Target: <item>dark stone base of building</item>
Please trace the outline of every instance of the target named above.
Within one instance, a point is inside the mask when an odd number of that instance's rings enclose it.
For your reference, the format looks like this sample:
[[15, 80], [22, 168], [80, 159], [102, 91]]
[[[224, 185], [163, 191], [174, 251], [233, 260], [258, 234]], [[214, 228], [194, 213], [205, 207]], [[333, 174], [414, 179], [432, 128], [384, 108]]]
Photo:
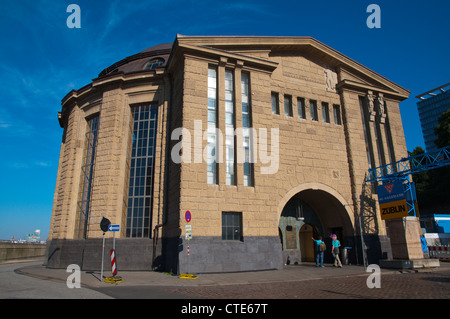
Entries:
[[[67, 268], [68, 265], [73, 264], [80, 266], [81, 270], [89, 271], [92, 270], [101, 270], [102, 260], [102, 238], [98, 239], [73, 240], [61, 239], [53, 239], [47, 244], [45, 265], [50, 268]], [[118, 270], [152, 270], [153, 244], [153, 239], [116, 239], [115, 243], [116, 257], [116, 266]], [[105, 240], [104, 259], [104, 270], [111, 270], [111, 259], [110, 252], [113, 246], [113, 240], [109, 238]]]
[[[282, 249], [279, 237], [260, 236], [262, 237], [244, 237], [243, 241], [226, 241], [219, 237], [195, 237], [188, 241], [183, 238], [178, 249], [179, 253], [178, 257], [179, 259], [177, 273], [204, 273], [227, 272], [255, 271], [258, 270], [281, 269], [283, 265], [282, 260]], [[189, 256], [186, 252], [189, 245]]]
[[[195, 273], [250, 271], [255, 270], [278, 269], [282, 268], [281, 245], [278, 237], [247, 237], [242, 241], [224, 241], [218, 237], [196, 237], [188, 242], [182, 238], [159, 238], [156, 247], [152, 239], [116, 239], [116, 266], [118, 271], [149, 270], [165, 271], [177, 274], [190, 272]], [[50, 268], [66, 268], [71, 264], [78, 264], [83, 271], [97, 271], [101, 269], [102, 239], [95, 239], [77, 240], [53, 239], [47, 244], [45, 265]], [[112, 247], [112, 239], [105, 239], [104, 270], [108, 271], [111, 267], [110, 251]], [[190, 249], [190, 256], [186, 255], [188, 245]]]
[[[145, 271], [152, 270], [170, 272], [175, 274], [188, 273], [200, 273], [233, 272], [281, 269], [286, 262], [286, 251], [283, 252], [279, 237], [267, 237], [244, 237], [244, 241], [225, 241], [218, 237], [195, 237], [188, 241], [180, 237], [158, 239], [155, 246], [153, 239], [116, 239], [116, 266], [119, 271]], [[47, 243], [45, 265], [50, 268], [66, 268], [71, 264], [79, 265], [83, 271], [97, 271], [101, 270], [102, 238], [81, 240], [54, 239]], [[381, 259], [388, 259], [392, 257], [389, 240], [387, 237], [371, 236], [364, 236], [367, 264], [379, 264]], [[346, 246], [352, 247], [348, 252], [348, 259], [351, 264], [362, 264], [361, 238], [358, 236], [345, 238]], [[104, 270], [108, 272], [111, 268], [110, 250], [112, 249], [113, 240], [109, 238], [105, 240], [104, 263]], [[326, 253], [324, 259], [326, 263], [332, 262], [331, 253]], [[289, 252], [290, 254], [300, 255], [300, 250]], [[331, 247], [331, 242], [327, 242], [327, 247]], [[189, 256], [187, 253], [189, 245]]]

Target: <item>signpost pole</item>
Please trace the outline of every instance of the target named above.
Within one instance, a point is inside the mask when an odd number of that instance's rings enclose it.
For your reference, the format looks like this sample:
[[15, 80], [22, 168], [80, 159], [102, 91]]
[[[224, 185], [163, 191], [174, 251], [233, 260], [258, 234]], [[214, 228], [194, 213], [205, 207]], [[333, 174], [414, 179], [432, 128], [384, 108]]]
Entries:
[[104, 217], [103, 217], [100, 223], [100, 227], [103, 232], [103, 237], [102, 252], [102, 256], [101, 275], [101, 281], [103, 281], [103, 274], [104, 256], [105, 238], [105, 234], [108, 230], [110, 224], [111, 224], [110, 220]]
[[115, 233], [117, 232], [113, 232], [113, 249], [115, 252]]
[[103, 273], [104, 259], [104, 255], [105, 239], [105, 232], [103, 232], [103, 238], [102, 253], [102, 257], [101, 272], [101, 281], [103, 281]]
[[187, 247], [187, 255], [188, 271], [188, 275], [190, 272], [190, 251], [189, 242], [191, 238], [192, 235], [191, 230], [190, 222], [192, 218], [190, 211], [186, 211], [185, 215], [185, 219], [187, 223], [186, 228], [186, 238], [188, 242]]

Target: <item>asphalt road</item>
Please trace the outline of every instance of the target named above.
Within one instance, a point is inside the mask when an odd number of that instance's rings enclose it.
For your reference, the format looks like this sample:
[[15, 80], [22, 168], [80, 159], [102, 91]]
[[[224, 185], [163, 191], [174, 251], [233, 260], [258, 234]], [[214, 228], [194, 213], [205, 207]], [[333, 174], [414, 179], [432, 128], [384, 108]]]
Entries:
[[21, 274], [22, 273], [14, 271], [26, 265], [42, 264], [42, 260], [37, 262], [0, 264], [0, 299], [109, 299], [113, 297], [84, 287], [69, 289], [66, 282], [47, 279], [35, 278]]
[[[73, 288], [68, 289], [66, 282], [60, 279], [65, 277], [65, 271], [59, 280], [38, 276], [23, 275], [19, 269], [29, 266], [42, 264], [41, 260], [33, 263], [22, 263], [0, 264], [0, 299], [152, 299], [159, 303], [164, 304], [162, 299], [171, 300], [178, 299], [178, 305], [184, 305], [191, 300], [195, 302], [220, 300], [236, 301], [245, 299], [260, 300], [286, 300], [290, 301], [298, 299], [372, 299], [376, 300], [411, 299], [434, 299], [441, 300], [450, 299], [450, 267], [446, 266], [438, 270], [428, 269], [422, 269], [418, 271], [395, 272], [381, 273], [381, 288], [368, 288], [367, 283], [368, 275], [344, 275], [338, 276], [340, 269], [327, 269], [336, 273], [336, 276], [320, 278], [316, 276], [306, 277], [302, 280], [271, 282], [247, 283], [228, 283], [195, 285], [189, 286], [173, 285], [169, 286], [155, 285], [112, 284], [107, 286]], [[319, 273], [324, 269], [293, 269], [289, 271], [315, 271]]]

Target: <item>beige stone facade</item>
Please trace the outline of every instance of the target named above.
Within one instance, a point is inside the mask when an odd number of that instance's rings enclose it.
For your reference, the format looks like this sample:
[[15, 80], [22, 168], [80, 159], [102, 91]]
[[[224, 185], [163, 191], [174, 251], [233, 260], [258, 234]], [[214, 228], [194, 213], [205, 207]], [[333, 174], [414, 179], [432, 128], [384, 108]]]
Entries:
[[[178, 36], [172, 45], [147, 50], [119, 62], [104, 71], [88, 85], [70, 93], [63, 99], [59, 122], [64, 129], [50, 232], [49, 264], [61, 266], [72, 257], [63, 257], [63, 250], [71, 245], [89, 266], [86, 260], [99, 258], [95, 254], [87, 256], [87, 243], [103, 237], [98, 223], [105, 216], [113, 223], [121, 225], [121, 231], [116, 234], [118, 265], [122, 257], [124, 268], [135, 269], [161, 268], [180, 272], [229, 271], [280, 268], [284, 263], [311, 260], [313, 255], [311, 236], [329, 238], [330, 234], [337, 233], [344, 245], [352, 247], [354, 258], [360, 258], [360, 227], [369, 249], [368, 254], [373, 260], [390, 256], [389, 236], [385, 223], [381, 220], [373, 185], [363, 183], [368, 169], [401, 159], [407, 155], [399, 107], [399, 103], [408, 97], [409, 91], [314, 39], [307, 37], [192, 37]], [[251, 126], [255, 131], [256, 157], [251, 167], [251, 186], [244, 184], [244, 164], [236, 159], [243, 142], [234, 136], [233, 182], [227, 186], [226, 144], [215, 149], [221, 162], [216, 165], [216, 183], [208, 183], [208, 164], [203, 155], [207, 149], [208, 103], [209, 69], [216, 71], [216, 126], [225, 136], [227, 119], [227, 89], [233, 93], [233, 128], [242, 128], [244, 124], [242, 109], [243, 98], [241, 74], [247, 75]], [[149, 210], [150, 221], [139, 237], [127, 232], [132, 218], [126, 218], [130, 214], [130, 156], [133, 140], [132, 108], [150, 104], [157, 112], [152, 170], [147, 169], [147, 185], [151, 190]], [[89, 130], [88, 120], [99, 115], [95, 152], [92, 158], [88, 199], [82, 202], [80, 187], [83, 182], [82, 166], [86, 166], [86, 134]], [[80, 217], [80, 203], [87, 203], [85, 236], [76, 236]], [[226, 215], [238, 217], [238, 222], [232, 225], [239, 236], [230, 240], [226, 235]], [[191, 211], [192, 240], [186, 241], [185, 212]], [[165, 63], [155, 68], [145, 69], [146, 62], [161, 56]], [[174, 161], [172, 150], [182, 144], [182, 162]], [[183, 139], [171, 138], [175, 128], [184, 128]], [[276, 148], [280, 152], [270, 162], [264, 161], [261, 151], [274, 156]], [[225, 72], [233, 75], [232, 88], [225, 86]], [[137, 266], [133, 265], [133, 253], [147, 261]], [[273, 113], [272, 96], [277, 96], [278, 112]], [[311, 118], [311, 100], [316, 107], [317, 118]], [[261, 130], [267, 130], [267, 144], [261, 134]], [[200, 125], [202, 134], [194, 134]]]

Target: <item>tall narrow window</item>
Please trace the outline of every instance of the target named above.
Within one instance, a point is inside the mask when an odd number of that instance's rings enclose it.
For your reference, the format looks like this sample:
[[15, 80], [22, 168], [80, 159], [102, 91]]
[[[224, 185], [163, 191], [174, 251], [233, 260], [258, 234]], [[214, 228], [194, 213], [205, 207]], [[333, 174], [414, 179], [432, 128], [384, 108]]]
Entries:
[[158, 105], [140, 105], [132, 108], [130, 125], [132, 128], [132, 139], [130, 155], [127, 160], [129, 163], [129, 178], [127, 204], [127, 212], [126, 237], [151, 238], [151, 220], [153, 200], [154, 167], [155, 155], [155, 144], [157, 131]]
[[375, 141], [377, 146], [377, 150], [379, 162], [380, 165], [385, 165], [384, 150], [382, 144], [383, 146], [383, 142], [381, 137], [381, 133], [379, 129], [379, 124], [377, 121], [373, 121], [374, 129]]
[[319, 121], [318, 120], [317, 101], [314, 100], [310, 100], [310, 112], [311, 120], [315, 121]]
[[390, 128], [389, 118], [387, 116], [386, 119], [384, 126], [385, 130], [385, 136], [386, 136], [389, 155], [389, 159], [391, 163], [395, 162], [395, 156], [393, 144], [391, 131]]
[[75, 238], [83, 239], [87, 238], [88, 222], [89, 218], [91, 194], [95, 162], [95, 157], [97, 141], [99, 120], [99, 115], [87, 121], [87, 130], [85, 136], [85, 141], [82, 166], [81, 171], [80, 185], [78, 197], [76, 222], [75, 231]]
[[217, 110], [217, 71], [215, 67], [210, 67], [208, 70], [208, 127], [207, 150], [207, 184], [217, 184], [217, 163], [216, 159], [217, 139]]
[[340, 105], [338, 105], [334, 104], [333, 107], [334, 122], [336, 125], [340, 125], [342, 124], [341, 117]]
[[279, 114], [279, 98], [278, 93], [274, 92], [271, 93], [271, 98], [272, 114]]
[[329, 104], [325, 102], [322, 102], [322, 118], [325, 123], [330, 123], [329, 110]]
[[249, 74], [245, 73], [242, 73], [241, 78], [241, 85], [242, 115], [243, 137], [244, 159], [243, 167], [244, 171], [244, 177], [243, 182], [244, 186], [253, 186], [253, 157], [252, 159], [253, 149], [252, 137], [250, 134], [250, 130], [252, 126], [251, 113], [251, 109], [249, 89]]
[[364, 132], [365, 142], [366, 148], [366, 152], [369, 168], [370, 169], [375, 167], [374, 162], [372, 150], [370, 145], [371, 145], [370, 131], [368, 126], [367, 117], [365, 111], [365, 101], [364, 97], [360, 96], [359, 98], [360, 106], [360, 110], [362, 119], [362, 123]]
[[297, 101], [297, 103], [298, 117], [302, 119], [306, 119], [305, 104], [305, 99], [303, 98], [298, 98]]
[[235, 147], [234, 134], [235, 125], [234, 114], [234, 87], [233, 72], [227, 69], [225, 72], [225, 127], [226, 131], [225, 135], [226, 155], [226, 185], [235, 185], [235, 156], [234, 151]]
[[285, 115], [291, 117], [293, 116], [292, 105], [292, 96], [288, 95], [285, 95], [284, 98], [284, 107]]

